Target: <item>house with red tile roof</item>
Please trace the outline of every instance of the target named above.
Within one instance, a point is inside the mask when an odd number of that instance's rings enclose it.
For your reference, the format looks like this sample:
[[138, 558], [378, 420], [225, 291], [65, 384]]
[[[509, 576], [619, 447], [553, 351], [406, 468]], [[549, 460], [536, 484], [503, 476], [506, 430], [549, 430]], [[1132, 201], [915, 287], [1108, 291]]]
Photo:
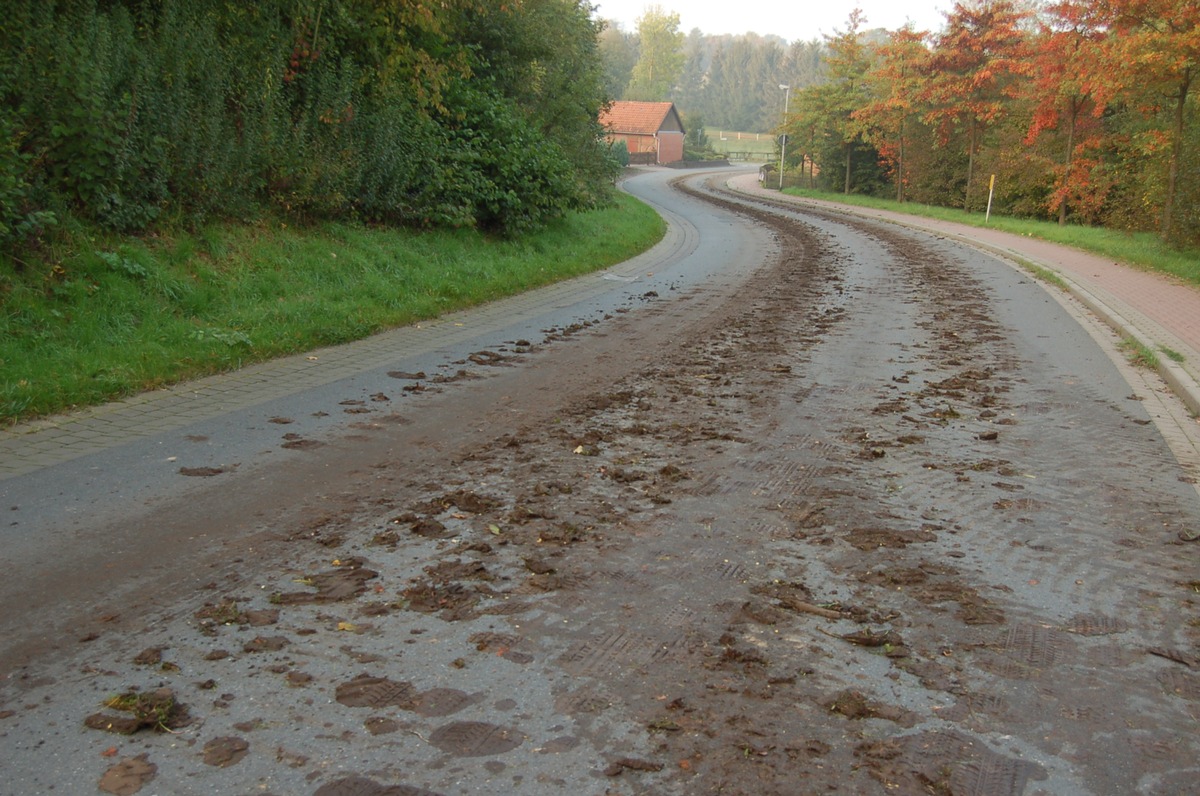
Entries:
[[630, 154], [630, 163], [650, 163], [665, 164], [682, 160], [685, 129], [673, 102], [615, 101], [600, 113], [599, 120], [610, 144], [620, 141], [624, 141]]

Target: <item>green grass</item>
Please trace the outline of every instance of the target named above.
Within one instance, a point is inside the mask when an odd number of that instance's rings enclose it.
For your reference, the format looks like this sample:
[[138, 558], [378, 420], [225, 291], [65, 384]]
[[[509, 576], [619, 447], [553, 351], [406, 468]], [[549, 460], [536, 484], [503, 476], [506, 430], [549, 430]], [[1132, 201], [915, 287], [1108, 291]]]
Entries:
[[278, 222], [256, 226], [214, 226], [199, 232], [143, 239], [107, 236], [76, 228], [47, 253], [45, 263], [32, 263], [20, 271], [0, 260], [0, 422], [8, 423], [98, 403], [144, 390], [330, 344], [346, 342], [595, 270], [628, 259], [661, 239], [666, 226], [652, 209], [622, 194], [614, 207], [567, 217], [536, 234], [510, 241], [490, 239], [472, 231], [416, 232], [340, 224], [298, 230]]
[[720, 154], [731, 153], [746, 154], [768, 160], [773, 158], [778, 161], [779, 147], [773, 134], [730, 131], [712, 127], [706, 127], [705, 132], [711, 148]]
[[892, 201], [856, 195], [848, 195], [788, 187], [784, 193], [795, 196], [837, 202], [849, 205], [894, 211], [916, 216], [994, 229], [1065, 245], [1138, 267], [1172, 275], [1200, 287], [1200, 250], [1192, 249], [1183, 250], [1166, 245], [1154, 233], [1129, 233], [1101, 228], [1072, 225], [1061, 226], [1054, 222], [1004, 217], [993, 214], [986, 224], [984, 213], [969, 213], [956, 209]]
[[1131, 337], [1123, 337], [1118, 346], [1125, 354], [1130, 363], [1136, 366], [1152, 370], [1157, 370], [1159, 363], [1158, 357], [1154, 351]]
[[1182, 363], [1187, 359], [1184, 355], [1168, 347], [1160, 345], [1158, 347], [1159, 351], [1165, 355], [1169, 359], [1178, 363]]
[[1021, 257], [1014, 257], [1013, 260], [1035, 278], [1054, 286], [1061, 290], [1071, 290], [1066, 280], [1048, 268], [1044, 268], [1036, 263], [1033, 263]]

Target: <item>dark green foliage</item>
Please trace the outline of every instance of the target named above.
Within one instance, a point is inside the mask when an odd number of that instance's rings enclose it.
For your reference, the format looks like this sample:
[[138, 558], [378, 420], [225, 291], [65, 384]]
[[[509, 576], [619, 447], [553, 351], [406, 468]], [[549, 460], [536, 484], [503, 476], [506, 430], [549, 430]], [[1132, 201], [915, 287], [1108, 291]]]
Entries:
[[1192, 247], [1200, 246], [1200, 125], [1193, 125], [1184, 132], [1190, 139], [1182, 149], [1182, 156], [1177, 201], [1177, 217], [1176, 222], [1179, 240]]
[[685, 144], [688, 148], [701, 151], [709, 148], [709, 140], [705, 130], [705, 121], [702, 115], [693, 113], [686, 115], [684, 125], [686, 131], [685, 138]]
[[569, 172], [561, 152], [512, 107], [466, 88], [461, 97], [455, 97], [455, 106], [465, 111], [464, 121], [449, 128], [449, 150], [454, 153], [455, 170], [468, 182], [466, 194], [473, 199], [473, 217], [481, 229], [508, 234], [525, 232], [540, 226], [544, 220], [559, 215], [567, 209], [563, 199], [571, 196]]
[[627, 167], [630, 163], [630, 154], [628, 150], [627, 143], [623, 140], [618, 140], [610, 147], [610, 154], [614, 161], [622, 167]]
[[0, 251], [23, 244], [28, 238], [35, 237], [45, 228], [56, 222], [53, 211], [36, 209], [31, 194], [31, 187], [25, 179], [30, 155], [19, 151], [16, 130], [7, 113], [0, 109]]
[[218, 0], [10, 0], [0, 32], [0, 252], [12, 255], [64, 212], [113, 231], [142, 232], [165, 220], [198, 226], [211, 218], [249, 219], [270, 207], [310, 220], [357, 217], [378, 222], [420, 225], [473, 225], [506, 235], [537, 227], [571, 209], [607, 201], [612, 168], [595, 121], [605, 93], [590, 7], [575, 0], [532, 0], [515, 9], [477, 0], [323, 0], [229, 3]]
[[466, 171], [457, 167], [453, 150], [444, 144], [442, 130], [435, 122], [420, 113], [404, 98], [395, 97], [375, 102], [359, 116], [364, 129], [361, 138], [363, 149], [373, 166], [362, 175], [355, 201], [358, 216], [370, 221], [409, 226], [467, 226], [473, 222], [472, 207], [455, 199], [466, 190]]

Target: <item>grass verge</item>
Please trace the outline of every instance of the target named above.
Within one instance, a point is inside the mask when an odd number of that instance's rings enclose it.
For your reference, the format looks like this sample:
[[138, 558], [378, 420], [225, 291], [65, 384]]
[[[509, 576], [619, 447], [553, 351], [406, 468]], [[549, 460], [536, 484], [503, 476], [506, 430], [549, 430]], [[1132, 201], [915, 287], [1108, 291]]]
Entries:
[[1123, 337], [1118, 346], [1125, 354], [1130, 363], [1135, 366], [1157, 371], [1159, 363], [1157, 355], [1154, 350], [1142, 344], [1132, 337]]
[[1181, 363], [1185, 362], [1186, 358], [1184, 355], [1168, 347], [1160, 345], [1158, 347], [1159, 351], [1165, 355], [1169, 359], [1177, 363]]
[[1055, 272], [1019, 257], [1011, 257], [1020, 267], [1035, 278], [1039, 280], [1055, 286], [1064, 291], [1069, 291], [1069, 285], [1060, 275]]
[[330, 344], [346, 342], [582, 274], [628, 259], [661, 239], [666, 227], [652, 209], [622, 194], [611, 208], [569, 215], [541, 232], [510, 241], [490, 239], [472, 231], [417, 232], [340, 224], [298, 229], [277, 222], [255, 226], [213, 226], [195, 234], [167, 234], [145, 239], [102, 235], [92, 230], [75, 230], [46, 253], [45, 261], [18, 269], [0, 260], [0, 422], [5, 424], [102, 402], [144, 390]]
[[1060, 226], [1055, 222], [1012, 218], [994, 215], [986, 222], [982, 213], [970, 213], [957, 209], [899, 202], [857, 195], [848, 195], [788, 187], [784, 192], [790, 195], [876, 209], [887, 210], [915, 216], [998, 230], [1069, 246], [1142, 268], [1172, 275], [1191, 284], [1200, 286], [1200, 250], [1190, 249], [1183, 250], [1166, 245], [1154, 233], [1130, 233], [1102, 228], [1073, 225]]

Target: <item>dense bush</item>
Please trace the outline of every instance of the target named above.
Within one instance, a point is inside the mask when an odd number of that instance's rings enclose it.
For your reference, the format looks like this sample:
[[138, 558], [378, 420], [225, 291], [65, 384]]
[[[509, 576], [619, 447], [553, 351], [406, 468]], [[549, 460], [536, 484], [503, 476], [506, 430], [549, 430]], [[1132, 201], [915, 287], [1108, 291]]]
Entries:
[[0, 251], [11, 248], [34, 236], [56, 220], [52, 211], [36, 209], [31, 193], [31, 187], [25, 179], [30, 155], [21, 152], [15, 126], [7, 114], [0, 113]]
[[620, 166], [625, 167], [630, 165], [630, 155], [627, 144], [624, 140], [618, 140], [612, 144], [610, 150], [611, 156]]
[[[116, 231], [141, 232], [166, 219], [196, 225], [211, 217], [248, 218], [269, 207], [312, 219], [357, 217], [376, 222], [422, 225], [475, 225], [504, 235], [535, 228], [569, 208], [604, 202], [614, 164], [601, 142], [596, 116], [604, 100], [595, 24], [581, 0], [532, 0], [514, 7], [478, 0], [266, 0], [242, 5], [212, 0], [10, 0], [0, 32], [0, 249], [11, 254], [64, 212]], [[491, 31], [497, 46], [480, 47], [480, 31]]]

